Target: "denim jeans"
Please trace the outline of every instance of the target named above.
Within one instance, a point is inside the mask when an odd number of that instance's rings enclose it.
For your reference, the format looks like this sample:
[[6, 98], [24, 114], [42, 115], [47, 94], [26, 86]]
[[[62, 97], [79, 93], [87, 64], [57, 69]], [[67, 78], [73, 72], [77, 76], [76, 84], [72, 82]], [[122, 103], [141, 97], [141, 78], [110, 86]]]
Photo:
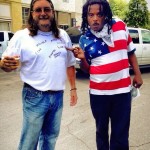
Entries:
[[23, 124], [21, 136], [19, 145], [18, 149], [21, 150], [36, 150], [37, 148], [38, 143], [39, 145], [39, 149], [42, 150], [54, 150], [57, 138], [59, 134], [60, 128], [61, 120], [63, 105], [63, 91], [51, 92], [53, 93], [39, 91], [29, 86], [28, 87], [24, 86], [23, 89], [22, 95], [23, 105]]

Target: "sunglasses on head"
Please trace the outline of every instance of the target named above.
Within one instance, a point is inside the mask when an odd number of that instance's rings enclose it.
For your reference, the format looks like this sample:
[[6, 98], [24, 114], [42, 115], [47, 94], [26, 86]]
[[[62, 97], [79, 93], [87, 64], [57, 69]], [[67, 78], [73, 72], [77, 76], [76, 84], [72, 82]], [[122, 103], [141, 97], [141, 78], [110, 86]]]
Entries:
[[44, 8], [38, 7], [40, 8], [36, 8], [30, 12], [41, 13], [42, 13], [43, 10], [44, 12], [45, 13], [49, 13], [54, 9], [52, 9], [48, 7], [42, 7]]

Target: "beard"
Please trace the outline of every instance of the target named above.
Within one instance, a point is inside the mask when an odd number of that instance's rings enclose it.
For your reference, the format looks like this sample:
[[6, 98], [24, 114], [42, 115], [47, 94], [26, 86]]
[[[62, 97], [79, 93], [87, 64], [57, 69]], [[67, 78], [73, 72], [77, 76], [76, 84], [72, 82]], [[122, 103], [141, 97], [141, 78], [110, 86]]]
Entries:
[[34, 19], [34, 24], [36, 24], [39, 29], [44, 29], [46, 31], [50, 31], [51, 30], [51, 26], [52, 24], [53, 18], [51, 18], [47, 16], [41, 16], [41, 17]]
[[52, 26], [48, 23], [46, 24], [40, 24], [38, 25], [40, 29], [41, 28], [50, 29], [51, 27]]

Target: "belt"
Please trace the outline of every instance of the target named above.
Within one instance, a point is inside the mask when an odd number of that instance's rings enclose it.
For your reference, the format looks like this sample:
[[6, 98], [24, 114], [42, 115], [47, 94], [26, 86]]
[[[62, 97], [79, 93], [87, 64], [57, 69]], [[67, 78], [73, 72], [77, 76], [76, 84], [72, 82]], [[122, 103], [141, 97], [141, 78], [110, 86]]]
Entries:
[[[43, 92], [50, 93], [51, 94], [59, 92], [63, 92], [63, 90], [59, 90], [55, 91], [51, 90], [46, 90], [48, 91], [40, 91]], [[38, 90], [34, 88], [30, 85], [26, 83], [24, 83], [24, 87], [27, 87], [32, 88], [36, 90]]]

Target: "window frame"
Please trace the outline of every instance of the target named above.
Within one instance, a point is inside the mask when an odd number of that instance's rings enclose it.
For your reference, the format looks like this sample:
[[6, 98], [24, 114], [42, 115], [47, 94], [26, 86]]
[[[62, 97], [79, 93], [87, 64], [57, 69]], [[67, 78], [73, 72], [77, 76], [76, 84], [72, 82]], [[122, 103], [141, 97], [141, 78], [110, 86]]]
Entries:
[[30, 11], [30, 8], [26, 7], [22, 7], [22, 22], [23, 26], [26, 25], [27, 25], [28, 21], [27, 23], [29, 15]]

